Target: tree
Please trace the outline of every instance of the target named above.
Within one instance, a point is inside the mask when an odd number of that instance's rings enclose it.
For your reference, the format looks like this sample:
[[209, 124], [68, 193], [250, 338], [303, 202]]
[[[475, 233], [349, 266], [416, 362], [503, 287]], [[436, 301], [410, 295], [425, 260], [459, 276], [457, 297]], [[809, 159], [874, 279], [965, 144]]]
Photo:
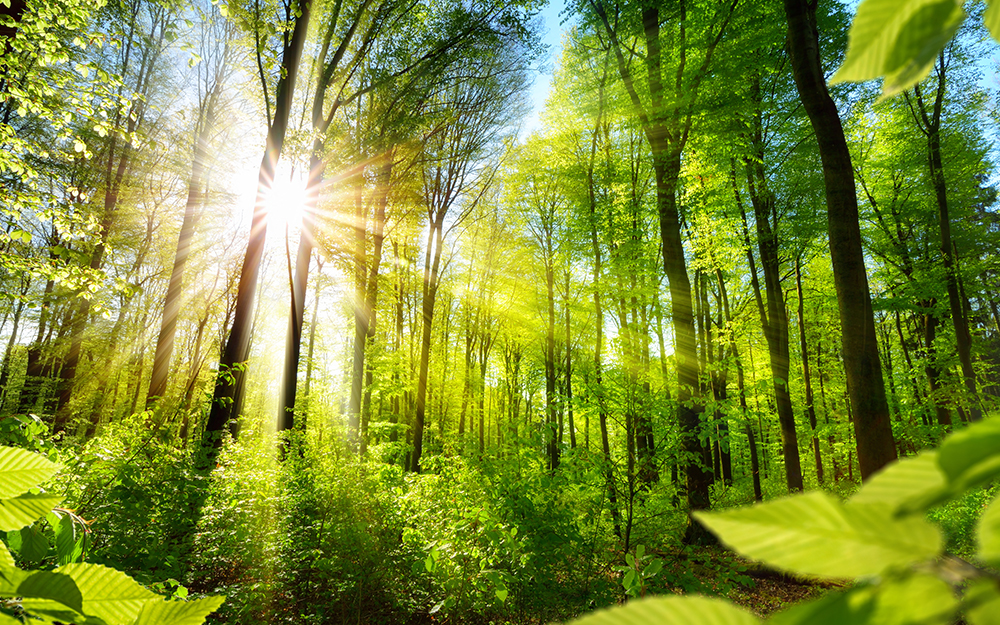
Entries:
[[823, 166], [826, 195], [829, 238], [842, 330], [842, 349], [862, 477], [866, 479], [883, 466], [896, 459], [896, 454], [878, 351], [873, 314], [862, 248], [855, 183], [850, 155], [836, 106], [827, 89], [821, 63], [815, 4], [807, 0], [784, 0], [790, 56], [795, 82], [816, 136]]
[[[698, 366], [691, 286], [685, 261], [677, 196], [682, 156], [695, 119], [699, 92], [736, 8], [737, 0], [710, 8], [698, 6], [689, 15], [687, 0], [682, 0], [669, 8], [653, 4], [642, 8], [641, 15], [636, 15], [619, 5], [597, 0], [588, 0], [587, 6], [610, 43], [620, 77], [628, 93], [635, 115], [640, 121], [651, 150], [656, 182], [657, 211], [659, 216], [663, 268], [669, 282], [678, 385], [678, 418], [682, 434], [688, 484], [688, 501], [692, 511], [709, 507], [707, 474], [700, 465], [701, 445], [698, 439], [701, 403], [696, 396], [698, 387]], [[634, 68], [634, 43], [645, 47], [643, 82]], [[689, 525], [689, 540], [698, 541], [708, 537], [696, 523]], [[668, 35], [663, 32], [664, 18], [673, 18]], [[663, 78], [673, 69], [675, 78], [672, 84]], [[649, 91], [645, 99], [638, 90], [643, 86]]]
[[209, 148], [216, 132], [217, 116], [226, 83], [234, 69], [234, 23], [224, 20], [216, 10], [202, 16], [200, 40], [202, 46], [200, 54], [202, 60], [197, 66], [198, 103], [194, 131], [193, 154], [188, 182], [188, 192], [167, 292], [163, 305], [163, 310], [146, 400], [147, 409], [151, 408], [157, 399], [165, 397], [181, 304], [185, 272], [192, 245], [193, 236], [203, 208], [207, 173], [210, 165]]
[[270, 116], [270, 106], [266, 91], [267, 80], [263, 81], [268, 119], [267, 142], [260, 166], [249, 241], [241, 270], [233, 319], [219, 366], [220, 374], [216, 384], [205, 433], [205, 441], [216, 450], [221, 443], [220, 435], [226, 427], [235, 432], [235, 427], [231, 422], [239, 416], [238, 398], [244, 383], [244, 369], [249, 350], [255, 294], [267, 228], [267, 196], [274, 179], [277, 162], [280, 156], [288, 127], [296, 78], [310, 20], [312, 0], [300, 0], [286, 6], [284, 18], [290, 32], [284, 36], [275, 97], [274, 116]]
[[[413, 435], [413, 450], [409, 465], [410, 471], [419, 472], [426, 415], [428, 374], [434, 307], [440, 280], [440, 267], [445, 235], [465, 219], [484, 197], [492, 184], [499, 164], [499, 135], [517, 112], [517, 99], [524, 86], [525, 58], [521, 49], [511, 48], [503, 55], [484, 50], [468, 61], [462, 70], [453, 70], [448, 86], [437, 99], [429, 103], [428, 113], [435, 122], [425, 133], [422, 168], [423, 200], [428, 220], [428, 233], [424, 250], [422, 303], [421, 308], [422, 325]], [[459, 208], [460, 214], [451, 216], [447, 229], [444, 222], [453, 208]]]

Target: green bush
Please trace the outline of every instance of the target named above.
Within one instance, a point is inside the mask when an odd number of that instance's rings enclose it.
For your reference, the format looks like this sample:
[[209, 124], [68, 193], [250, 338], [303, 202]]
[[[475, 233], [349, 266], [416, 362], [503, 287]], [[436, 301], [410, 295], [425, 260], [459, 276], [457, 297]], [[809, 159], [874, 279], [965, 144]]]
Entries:
[[[60, 496], [39, 488], [61, 468], [41, 455], [13, 447], [0, 447], [0, 531], [5, 532], [5, 542], [0, 544], [0, 625], [39, 621], [50, 623], [101, 623], [105, 625], [198, 625], [223, 602], [224, 597], [209, 597], [188, 601], [169, 600], [144, 587], [122, 572], [98, 564], [82, 562], [89, 532], [72, 513], [55, 507], [61, 500]], [[51, 569], [22, 569], [16, 564], [37, 563], [53, 558], [57, 566]], [[40, 528], [42, 516], [46, 519], [48, 530]]]

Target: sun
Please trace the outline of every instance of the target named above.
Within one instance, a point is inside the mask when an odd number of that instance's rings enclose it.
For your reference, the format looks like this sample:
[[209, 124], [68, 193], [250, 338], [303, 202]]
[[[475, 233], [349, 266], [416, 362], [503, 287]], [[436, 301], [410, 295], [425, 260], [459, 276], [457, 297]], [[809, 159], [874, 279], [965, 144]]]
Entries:
[[287, 227], [296, 229], [301, 227], [302, 218], [306, 210], [307, 197], [306, 186], [306, 179], [293, 173], [289, 175], [277, 175], [266, 198], [266, 205], [269, 225], [282, 228]]

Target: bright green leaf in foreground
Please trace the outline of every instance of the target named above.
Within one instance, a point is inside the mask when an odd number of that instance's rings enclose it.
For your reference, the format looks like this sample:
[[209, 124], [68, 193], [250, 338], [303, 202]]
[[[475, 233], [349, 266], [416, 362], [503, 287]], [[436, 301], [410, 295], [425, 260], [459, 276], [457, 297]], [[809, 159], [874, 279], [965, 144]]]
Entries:
[[835, 577], [858, 577], [878, 574], [891, 566], [904, 565], [936, 557], [941, 552], [942, 542], [939, 530], [921, 518], [892, 519], [891, 507], [877, 504], [843, 504], [821, 491], [781, 499], [748, 508], [715, 513], [695, 513], [696, 517], [730, 546], [744, 555], [794, 573]]
[[50, 510], [61, 502], [61, 497], [48, 494], [27, 494], [8, 499], [0, 499], [0, 531], [9, 531], [18, 530], [22, 528], [47, 514]]
[[882, 584], [864, 589], [875, 596], [875, 609], [870, 622], [882, 625], [906, 625], [912, 623], [919, 623], [923, 625], [946, 625], [952, 622], [957, 605], [951, 587], [945, 582], [934, 576], [926, 574], [914, 574], [898, 580], [885, 580]]
[[225, 596], [215, 596], [189, 601], [151, 601], [144, 605], [134, 625], [201, 625], [209, 614], [220, 607], [224, 601]]
[[849, 33], [848, 51], [844, 61], [830, 82], [863, 81], [885, 76], [883, 95], [888, 97], [913, 86], [926, 76], [943, 47], [952, 38], [966, 16], [961, 3], [954, 0], [864, 0], [859, 6]]
[[1000, 585], [996, 580], [986, 579], [980, 579], [972, 582], [966, 590], [964, 600], [966, 621], [971, 625], [1000, 625]]
[[5, 447], [0, 447], [0, 499], [12, 498], [25, 493], [47, 480], [59, 470], [59, 465], [50, 461], [42, 455], [19, 448]]
[[10, 552], [4, 544], [0, 541], [0, 571], [7, 568], [15, 568], [15, 563], [13, 557]]
[[771, 617], [768, 621], [768, 625], [840, 625], [869, 623], [876, 606], [869, 596], [851, 592], [844, 593], [832, 592], [817, 600], [796, 605]]
[[997, 495], [984, 512], [979, 520], [977, 533], [978, 549], [978, 557], [989, 564], [996, 565], [1000, 564], [1000, 495]]
[[938, 464], [938, 455], [936, 451], [928, 451], [911, 458], [905, 458], [888, 466], [871, 477], [851, 499], [851, 503], [866, 504], [883, 504], [891, 506], [895, 512], [903, 508], [924, 511], [923, 503], [946, 486], [946, 479]]
[[1000, 40], [1000, 3], [996, 0], [988, 0], [988, 7], [984, 14], [984, 22], [994, 39]]
[[70, 576], [75, 581], [83, 596], [83, 612], [101, 619], [109, 625], [123, 624], [128, 625], [132, 624], [147, 601], [160, 599], [157, 595], [144, 588], [124, 573], [110, 568], [94, 564], [78, 563], [60, 567], [57, 572]]
[[761, 622], [757, 617], [722, 600], [696, 596], [667, 596], [631, 601], [624, 605], [598, 611], [570, 622], [571, 625], [753, 625]]
[[939, 451], [939, 464], [952, 487], [952, 494], [957, 495], [967, 490], [981, 485], [1000, 476], [1000, 429], [1000, 419], [987, 419], [954, 433], [941, 444]]
[[[70, 576], [56, 572], [43, 571], [29, 573], [19, 584], [17, 590], [17, 594], [23, 597], [23, 606], [27, 610], [33, 607], [66, 607], [76, 613], [82, 612], [83, 606], [83, 598], [80, 590], [75, 582]], [[54, 603], [59, 605], [50, 606]]]
[[48, 555], [50, 545], [44, 533], [39, 530], [35, 525], [29, 525], [20, 530], [8, 532], [7, 537], [11, 550], [18, 555], [23, 564], [32, 569]]

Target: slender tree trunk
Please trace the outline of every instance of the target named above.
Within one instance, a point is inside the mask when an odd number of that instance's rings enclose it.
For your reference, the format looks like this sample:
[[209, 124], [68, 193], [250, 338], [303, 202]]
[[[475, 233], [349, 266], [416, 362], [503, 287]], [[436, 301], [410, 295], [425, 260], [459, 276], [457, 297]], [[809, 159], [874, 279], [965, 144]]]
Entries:
[[[204, 100], [204, 113], [198, 124], [188, 185], [188, 192], [166, 296], [164, 302], [160, 328], [154, 355], [150, 384], [147, 393], [146, 404], [147, 410], [152, 408], [156, 400], [166, 394], [167, 385], [176, 332], [176, 327], [181, 307], [182, 289], [187, 261], [190, 254], [192, 241], [204, 200], [205, 170], [208, 160], [209, 143], [215, 128], [216, 107], [221, 94], [226, 68], [224, 64], [217, 74], [213, 89]], [[225, 45], [228, 51], [228, 40]]]
[[420, 464], [423, 446], [427, 397], [427, 387], [431, 341], [431, 334], [435, 303], [438, 286], [440, 261], [443, 244], [443, 234], [442, 234], [444, 211], [439, 211], [437, 219], [431, 222], [429, 231], [425, 257], [423, 301], [422, 306], [422, 318], [423, 324], [421, 337], [419, 369], [413, 433], [413, 447], [409, 467], [410, 471], [419, 473], [421, 469]]
[[842, 349], [862, 476], [865, 480], [878, 470], [897, 458], [880, 364], [860, 231], [856, 190], [850, 155], [836, 107], [827, 90], [820, 55], [815, 3], [808, 0], [783, 0], [788, 27], [788, 44], [795, 82], [817, 139], [823, 167], [827, 201], [829, 240], [842, 329]]
[[746, 160], [746, 176], [754, 212], [759, 252], [766, 290], [766, 310], [760, 307], [761, 321], [768, 346], [775, 400], [782, 437], [782, 453], [785, 465], [786, 480], [789, 491], [802, 491], [803, 483], [794, 414], [789, 386], [790, 358], [788, 319], [787, 309], [780, 277], [779, 243], [776, 230], [777, 226], [776, 198], [769, 187], [763, 164], [765, 156], [762, 115], [759, 106], [761, 100], [759, 78], [755, 74], [751, 81], [751, 97], [758, 106], [753, 118], [751, 149], [754, 155]]
[[570, 306], [570, 272], [566, 270], [565, 277], [565, 297], [564, 301], [566, 360], [565, 361], [565, 401], [567, 412], [571, 448], [575, 449], [577, 445], [576, 430], [574, 419], [573, 405], [572, 362], [572, 339], [570, 325], [571, 321]]
[[937, 86], [932, 112], [928, 115], [919, 85], [914, 90], [920, 115], [916, 120], [928, 139], [928, 161], [931, 181], [935, 191], [941, 240], [940, 249], [944, 268], [949, 305], [955, 333], [958, 354], [969, 403], [969, 420], [974, 421], [983, 420], [971, 355], [971, 336], [962, 298], [959, 292], [959, 280], [957, 267], [954, 259], [951, 232], [951, 224], [941, 150], [941, 121], [946, 82], [944, 57], [942, 52], [936, 63]]
[[930, 391], [930, 399], [934, 406], [938, 424], [946, 428], [950, 428], [952, 424], [951, 414], [940, 395], [940, 372], [937, 362], [937, 352], [935, 344], [936, 336], [937, 318], [933, 311], [934, 300], [925, 304], [927, 311], [923, 316], [924, 341], [925, 353], [925, 364], [924, 368]]
[[812, 443], [818, 483], [823, 485], [824, 475], [819, 439], [816, 434], [817, 424], [811, 381], [804, 312], [804, 302], [801, 275], [801, 257], [797, 257], [795, 266], [798, 303], [797, 309], [800, 345], [805, 393], [806, 410], [812, 432]]
[[297, 0], [298, 15], [289, 41], [282, 53], [281, 74], [276, 90], [274, 117], [269, 127], [264, 154], [259, 168], [258, 183], [251, 226], [251, 233], [241, 270], [232, 325], [219, 366], [220, 370], [205, 431], [205, 442], [216, 450], [221, 444], [220, 433], [237, 418], [245, 377], [239, 368], [245, 368], [249, 352], [257, 286], [267, 229], [267, 196], [273, 180], [287, 130], [296, 79], [311, 13], [311, 0]]

